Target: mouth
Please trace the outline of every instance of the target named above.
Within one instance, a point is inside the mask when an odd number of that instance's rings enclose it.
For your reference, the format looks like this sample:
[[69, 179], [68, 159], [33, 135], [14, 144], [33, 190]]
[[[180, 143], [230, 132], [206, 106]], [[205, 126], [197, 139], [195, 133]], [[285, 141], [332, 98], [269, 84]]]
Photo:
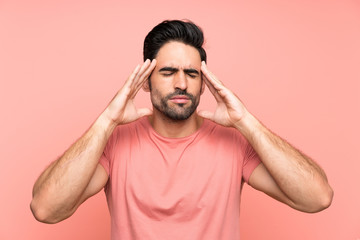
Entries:
[[170, 101], [174, 102], [175, 103], [182, 104], [186, 103], [190, 100], [189, 97], [182, 95], [179, 95], [175, 96], [171, 98], [170, 97]]

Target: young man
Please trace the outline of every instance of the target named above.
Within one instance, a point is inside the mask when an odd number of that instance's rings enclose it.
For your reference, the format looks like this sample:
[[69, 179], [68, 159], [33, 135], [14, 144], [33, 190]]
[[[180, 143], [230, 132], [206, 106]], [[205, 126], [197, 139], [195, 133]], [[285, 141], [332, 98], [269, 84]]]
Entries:
[[[43, 172], [34, 185], [31, 208], [36, 219], [48, 223], [56, 223], [72, 215], [85, 200], [105, 188], [111, 219], [112, 239], [239, 239], [239, 220], [241, 188], [244, 182], [295, 209], [306, 212], [316, 212], [327, 208], [332, 200], [333, 192], [322, 169], [312, 160], [266, 128], [250, 113], [236, 95], [226, 88], [206, 66], [206, 54], [203, 47], [203, 33], [194, 23], [179, 21], [164, 21], [155, 27], [147, 36], [144, 43], [144, 63], [136, 68], [104, 111], [85, 134]], [[195, 112], [206, 84], [218, 103], [215, 112]], [[136, 109], [133, 99], [141, 88], [150, 92], [153, 109]]]

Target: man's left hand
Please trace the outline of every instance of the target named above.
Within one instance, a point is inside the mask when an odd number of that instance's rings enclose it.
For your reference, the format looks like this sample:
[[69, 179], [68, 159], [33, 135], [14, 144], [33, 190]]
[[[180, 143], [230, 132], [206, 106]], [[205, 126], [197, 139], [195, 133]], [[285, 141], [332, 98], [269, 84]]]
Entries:
[[223, 83], [211, 72], [209, 71], [207, 66], [203, 60], [201, 70], [203, 74], [203, 79], [211, 92], [215, 98], [217, 102], [216, 108], [214, 112], [204, 111], [202, 110], [197, 113], [202, 117], [211, 120], [221, 125], [228, 127], [236, 127], [245, 116], [249, 114], [243, 103], [240, 100], [232, 91], [225, 87]]

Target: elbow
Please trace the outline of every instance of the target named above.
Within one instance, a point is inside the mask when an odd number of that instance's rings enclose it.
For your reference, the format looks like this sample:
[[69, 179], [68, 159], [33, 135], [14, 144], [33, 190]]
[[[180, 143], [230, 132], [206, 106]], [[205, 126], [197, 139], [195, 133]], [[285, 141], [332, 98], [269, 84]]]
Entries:
[[318, 195], [316, 199], [310, 208], [306, 212], [312, 213], [316, 213], [324, 210], [328, 208], [331, 204], [333, 199], [334, 193], [333, 189], [329, 186], [321, 193], [319, 194]]
[[329, 186], [328, 185], [327, 189], [321, 198], [320, 211], [325, 209], [328, 208], [331, 204], [333, 199], [334, 193], [333, 189]]
[[63, 220], [53, 216], [47, 208], [38, 203], [33, 199], [30, 204], [30, 209], [35, 219], [40, 222], [48, 224], [54, 224], [59, 222]]
[[30, 208], [33, 215], [36, 220], [43, 223], [46, 223], [51, 224], [56, 222], [51, 221], [47, 212], [44, 208], [39, 206], [33, 199], [30, 204]]

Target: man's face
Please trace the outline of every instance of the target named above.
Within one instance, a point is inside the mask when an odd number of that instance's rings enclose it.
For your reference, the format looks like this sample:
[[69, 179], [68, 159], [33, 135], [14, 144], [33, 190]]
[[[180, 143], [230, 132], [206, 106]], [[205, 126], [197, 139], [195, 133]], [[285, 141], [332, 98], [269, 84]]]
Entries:
[[162, 46], [159, 51], [156, 58], [157, 64], [151, 76], [150, 83], [150, 90], [151, 100], [154, 107], [154, 111], [158, 111], [173, 120], [184, 120], [190, 117], [196, 109], [199, 103], [201, 95], [204, 89], [204, 84], [201, 78], [201, 60], [200, 55], [196, 48], [189, 45], [185, 45], [184, 43], [172, 41]]

